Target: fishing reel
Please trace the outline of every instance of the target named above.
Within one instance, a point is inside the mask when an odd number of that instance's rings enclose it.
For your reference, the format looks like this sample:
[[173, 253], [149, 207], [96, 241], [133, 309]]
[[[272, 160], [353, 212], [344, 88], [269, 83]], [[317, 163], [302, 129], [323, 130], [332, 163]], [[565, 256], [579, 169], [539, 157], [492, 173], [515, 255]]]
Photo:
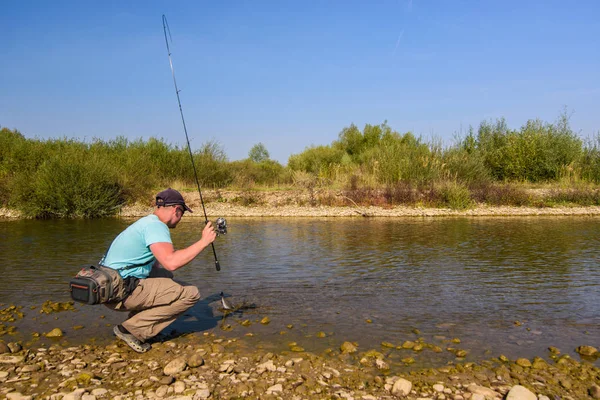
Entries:
[[227, 234], [227, 223], [225, 219], [226, 218], [219, 217], [215, 222], [215, 230], [217, 234], [217, 236], [219, 235], [223, 235]]

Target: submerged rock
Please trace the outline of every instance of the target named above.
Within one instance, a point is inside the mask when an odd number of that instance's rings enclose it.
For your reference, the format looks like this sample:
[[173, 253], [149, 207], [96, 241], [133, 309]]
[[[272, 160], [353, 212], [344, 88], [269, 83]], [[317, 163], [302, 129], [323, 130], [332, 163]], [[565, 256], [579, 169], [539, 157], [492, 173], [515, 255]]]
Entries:
[[59, 328], [55, 328], [45, 334], [45, 336], [51, 338], [58, 337], [62, 337], [63, 335], [63, 331]]
[[576, 351], [581, 355], [586, 356], [593, 356], [597, 355], [598, 351], [595, 347], [584, 345], [577, 347]]

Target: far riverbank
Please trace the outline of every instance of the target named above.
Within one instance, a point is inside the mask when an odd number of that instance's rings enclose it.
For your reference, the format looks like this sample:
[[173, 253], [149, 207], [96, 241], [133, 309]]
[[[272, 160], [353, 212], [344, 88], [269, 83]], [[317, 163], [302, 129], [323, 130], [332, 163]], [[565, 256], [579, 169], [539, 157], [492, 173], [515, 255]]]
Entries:
[[[349, 205], [326, 205], [322, 197], [315, 197], [304, 191], [284, 191], [262, 192], [207, 190], [203, 192], [206, 211], [209, 217], [350, 217], [433, 217], [464, 216], [468, 217], [523, 216], [600, 216], [600, 206], [555, 205], [551, 207], [513, 206], [496, 206], [484, 204], [477, 204], [467, 209], [438, 208], [415, 205], [378, 206], [372, 205], [360, 205], [338, 193], [333, 192], [325, 194], [331, 204], [331, 198], [337, 199], [336, 203]], [[151, 213], [153, 209], [152, 201], [122, 206], [115, 215], [119, 217], [140, 217]], [[181, 191], [187, 203], [195, 212], [189, 213], [185, 217], [204, 217], [202, 207], [198, 193]], [[0, 208], [0, 218], [20, 219], [24, 216], [16, 209]]]

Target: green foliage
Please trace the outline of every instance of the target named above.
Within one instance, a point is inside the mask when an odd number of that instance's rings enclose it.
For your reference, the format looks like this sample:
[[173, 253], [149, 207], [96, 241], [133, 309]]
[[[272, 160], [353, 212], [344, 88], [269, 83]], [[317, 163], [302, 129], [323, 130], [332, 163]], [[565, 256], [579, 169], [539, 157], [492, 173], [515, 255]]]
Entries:
[[437, 149], [432, 149], [411, 133], [401, 135], [395, 132], [389, 132], [382, 137], [380, 145], [365, 158], [368, 165], [372, 165], [372, 172], [382, 184], [393, 184], [400, 181], [407, 182], [416, 185], [434, 181], [440, 176], [442, 165], [441, 157]]
[[267, 160], [271, 157], [266, 147], [263, 143], [258, 143], [251, 148], [249, 152], [249, 159], [254, 162], [259, 163]]
[[569, 127], [567, 115], [562, 115], [557, 124], [548, 124], [538, 120], [530, 120], [518, 131], [509, 130], [504, 119], [500, 119], [494, 124], [482, 122], [479, 128], [478, 137], [478, 147], [493, 177], [499, 180], [511, 180], [537, 182], [557, 180], [564, 169], [578, 160], [582, 151], [582, 142]]
[[343, 156], [345, 154], [343, 150], [329, 146], [314, 146], [308, 148], [303, 152], [297, 155], [290, 156], [288, 160], [288, 167], [293, 171], [302, 171], [325, 177], [331, 177], [335, 168], [335, 166], [341, 164]]
[[456, 183], [447, 183], [442, 187], [440, 191], [441, 197], [445, 204], [452, 209], [457, 210], [464, 210], [472, 207], [475, 204], [471, 198], [471, 194], [469, 190], [466, 186]]
[[600, 132], [594, 138], [586, 143], [580, 162], [581, 174], [582, 179], [596, 184], [600, 183]]
[[251, 186], [255, 184], [269, 186], [291, 182], [289, 175], [286, 175], [284, 167], [276, 161], [267, 159], [257, 163], [249, 159], [239, 161], [234, 161], [229, 164], [229, 168], [233, 177], [233, 183], [241, 187]]

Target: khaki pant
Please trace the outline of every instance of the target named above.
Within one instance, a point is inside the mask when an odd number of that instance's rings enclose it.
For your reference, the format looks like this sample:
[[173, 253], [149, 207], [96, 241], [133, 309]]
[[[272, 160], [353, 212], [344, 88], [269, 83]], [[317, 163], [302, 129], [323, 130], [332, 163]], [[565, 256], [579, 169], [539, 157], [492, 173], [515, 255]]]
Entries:
[[153, 268], [149, 278], [140, 280], [138, 285], [130, 295], [122, 302], [111, 308], [121, 311], [130, 311], [128, 319], [121, 325], [138, 339], [144, 341], [155, 336], [177, 319], [178, 316], [198, 302], [201, 297], [196, 286], [183, 286], [173, 280], [173, 274], [169, 271], [162, 268]]

